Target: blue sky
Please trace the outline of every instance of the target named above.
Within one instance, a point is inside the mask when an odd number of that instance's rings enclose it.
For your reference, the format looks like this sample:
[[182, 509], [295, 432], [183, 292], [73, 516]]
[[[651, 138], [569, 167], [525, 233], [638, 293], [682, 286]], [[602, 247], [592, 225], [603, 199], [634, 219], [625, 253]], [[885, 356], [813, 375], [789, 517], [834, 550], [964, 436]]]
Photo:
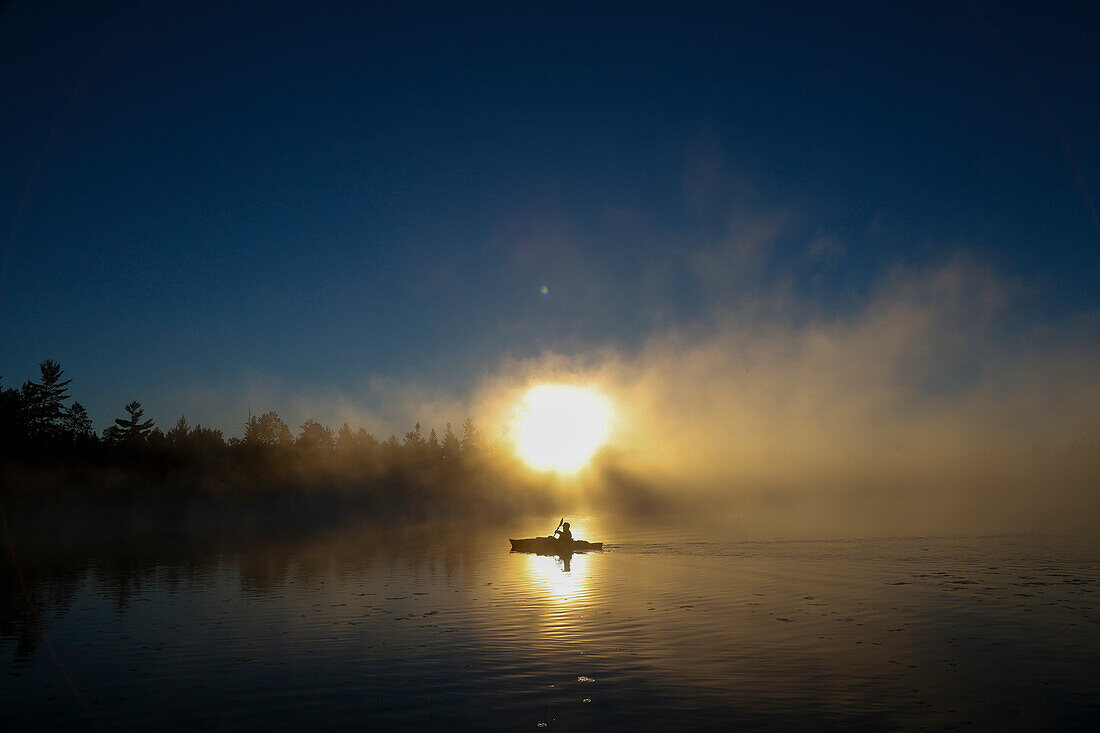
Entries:
[[229, 418], [193, 395], [227, 394], [257, 377], [278, 385], [262, 409], [283, 409], [279, 395], [307, 388], [353, 391], [370, 378], [425, 383], [461, 394], [505, 360], [601, 348], [636, 349], [665, 328], [693, 328], [747, 294], [785, 292], [798, 313], [839, 317], [862, 308], [896, 268], [938, 266], [963, 252], [1020, 293], [1009, 323], [1058, 325], [1097, 312], [1100, 234], [1089, 192], [1100, 189], [1100, 6], [1089, 3], [1006, 4], [747, 3], [405, 4], [364, 8], [362, 3], [8, 2], [0, 10], [0, 219], [6, 250], [0, 286], [0, 373], [8, 387], [34, 376], [40, 359], [58, 359], [74, 379], [72, 390], [102, 426], [137, 398], [164, 424], [180, 414], [233, 429]]

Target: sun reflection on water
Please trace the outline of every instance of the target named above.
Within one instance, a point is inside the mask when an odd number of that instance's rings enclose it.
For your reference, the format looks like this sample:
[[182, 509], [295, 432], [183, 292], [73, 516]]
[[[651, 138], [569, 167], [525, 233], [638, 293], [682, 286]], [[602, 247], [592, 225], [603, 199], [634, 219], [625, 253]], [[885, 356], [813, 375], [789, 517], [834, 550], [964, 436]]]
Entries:
[[532, 588], [545, 595], [546, 599], [557, 604], [569, 604], [578, 602], [588, 595], [588, 580], [587, 565], [588, 559], [584, 553], [577, 553], [568, 557], [532, 555], [527, 555], [526, 569]]

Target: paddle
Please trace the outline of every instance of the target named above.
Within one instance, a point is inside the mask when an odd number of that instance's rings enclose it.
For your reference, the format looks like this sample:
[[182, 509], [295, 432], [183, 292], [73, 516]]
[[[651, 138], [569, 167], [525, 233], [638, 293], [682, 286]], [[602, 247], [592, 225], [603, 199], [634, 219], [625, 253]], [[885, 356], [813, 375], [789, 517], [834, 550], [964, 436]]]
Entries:
[[549, 539], [553, 539], [558, 530], [559, 529], [563, 526], [564, 522], [564, 517], [561, 517], [563, 518], [559, 521], [559, 525], [556, 528], [554, 532], [547, 538]]

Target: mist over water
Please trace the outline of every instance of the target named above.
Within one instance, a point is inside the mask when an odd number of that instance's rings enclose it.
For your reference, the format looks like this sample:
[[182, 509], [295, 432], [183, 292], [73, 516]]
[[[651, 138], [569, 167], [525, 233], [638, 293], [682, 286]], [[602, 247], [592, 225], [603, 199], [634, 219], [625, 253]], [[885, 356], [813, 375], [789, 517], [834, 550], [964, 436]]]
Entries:
[[558, 373], [603, 385], [616, 403], [618, 422], [602, 475], [624, 502], [666, 499], [671, 508], [683, 502], [715, 508], [742, 519], [741, 528], [751, 533], [763, 525], [771, 535], [808, 537], [906, 533], [1035, 530], [1088, 527], [1100, 514], [1095, 489], [1100, 483], [1100, 386], [1094, 321], [1056, 329], [1023, 323], [1016, 286], [961, 255], [939, 267], [894, 272], [853, 312], [828, 315], [771, 293], [717, 310], [710, 326], [675, 329], [653, 337], [638, 353], [599, 352], [579, 359], [547, 358], [516, 365], [516, 376]]
[[560, 558], [509, 552], [507, 538], [547, 535], [559, 517], [527, 517], [493, 525], [378, 521], [362, 517], [301, 519], [273, 512], [252, 517], [181, 516], [157, 526], [148, 518], [101, 517], [82, 526], [71, 520], [52, 535], [39, 530], [50, 517], [14, 516], [13, 531], [24, 581], [37, 613], [28, 613], [19, 579], [6, 572], [0, 646], [7, 681], [0, 693], [0, 719], [5, 729], [78, 726], [247, 729], [424, 728], [515, 730], [539, 726], [584, 730], [922, 728], [930, 727], [1088, 729], [1100, 722], [1098, 572], [1096, 535], [937, 536], [807, 541], [748, 541], [709, 522], [639, 520], [608, 515], [571, 515], [574, 537], [607, 542], [605, 551]]
[[469, 389], [394, 379], [372, 379], [359, 391], [297, 389], [257, 377], [217, 394], [221, 405], [236, 405], [245, 393], [250, 404], [286, 408], [291, 425], [312, 416], [329, 425], [365, 426], [380, 438], [417, 422], [438, 429], [472, 415], [499, 456], [522, 466], [518, 420], [525, 395], [542, 384], [590, 390], [611, 404], [608, 440], [589, 465], [572, 476], [534, 473], [536, 483], [559, 483], [561, 497], [587, 499], [593, 511], [666, 514], [682, 511], [718, 515], [744, 536], [800, 538], [1085, 529], [1100, 519], [1100, 417], [1096, 314], [1045, 315], [1032, 311], [1031, 286], [997, 271], [963, 250], [930, 264], [895, 267], [842, 307], [823, 305], [795, 283], [755, 277], [766, 264], [780, 224], [752, 226], [749, 215], [744, 232], [712, 246], [695, 269], [713, 274], [704, 259], [745, 260], [739, 267], [718, 268], [727, 278], [724, 289], [702, 277], [703, 303], [696, 318], [660, 321], [635, 346], [609, 345], [545, 351], [541, 356], [516, 358], [487, 353], [480, 379]]

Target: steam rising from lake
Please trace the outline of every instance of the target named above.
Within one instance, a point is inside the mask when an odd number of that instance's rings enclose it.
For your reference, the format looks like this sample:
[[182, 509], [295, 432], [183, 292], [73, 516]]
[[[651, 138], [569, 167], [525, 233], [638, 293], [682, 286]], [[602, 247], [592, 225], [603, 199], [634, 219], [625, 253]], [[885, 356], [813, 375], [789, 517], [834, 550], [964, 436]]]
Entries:
[[1028, 313], [1024, 289], [962, 255], [935, 267], [897, 270], [881, 280], [859, 307], [837, 312], [813, 307], [788, 288], [746, 289], [721, 300], [701, 321], [660, 329], [636, 349], [599, 348], [497, 363], [468, 395], [439, 385], [367, 377], [359, 391], [293, 389], [262, 376], [240, 390], [254, 410], [278, 409], [292, 428], [309, 416], [335, 428], [345, 421], [384, 438], [392, 432], [399, 437], [416, 422], [441, 434], [447, 421], [458, 431], [465, 416], [473, 416], [487, 438], [507, 450], [513, 437], [517, 405], [530, 385], [550, 381], [596, 388], [612, 402], [614, 415], [609, 441], [588, 470], [562, 480], [563, 510], [589, 502], [594, 509], [661, 513], [702, 512], [752, 536], [811, 537], [1060, 529], [1092, 526], [1100, 517], [1100, 323], [1095, 315], [1056, 321]]
[[617, 405], [613, 437], [597, 473], [588, 475], [589, 489], [618, 504], [665, 512], [687, 507], [722, 516], [754, 533], [820, 536], [841, 533], [969, 532], [1090, 526], [1098, 518], [1096, 490], [1100, 485], [1100, 357], [1095, 320], [1052, 327], [1017, 323], [1022, 314], [1010, 286], [985, 269], [962, 257], [923, 271], [899, 270], [884, 280], [862, 308], [843, 316], [809, 315], [778, 300], [724, 309], [704, 328], [673, 328], [653, 337], [636, 353], [602, 350], [570, 357], [552, 354], [507, 365], [479, 394], [474, 412], [501, 424], [516, 391], [532, 380], [551, 378], [599, 385]]

